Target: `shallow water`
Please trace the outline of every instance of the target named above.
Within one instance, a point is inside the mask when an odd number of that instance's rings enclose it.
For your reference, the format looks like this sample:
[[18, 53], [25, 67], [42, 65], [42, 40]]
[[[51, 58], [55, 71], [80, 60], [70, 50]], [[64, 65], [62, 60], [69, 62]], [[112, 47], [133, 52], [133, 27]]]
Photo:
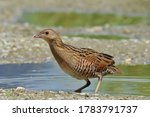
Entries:
[[[75, 79], [68, 75], [62, 72], [56, 63], [50, 62], [45, 62], [47, 63], [33, 64], [34, 63], [28, 64], [12, 64], [0, 65], [0, 88], [15, 88], [19, 86], [25, 87], [26, 89], [31, 90], [52, 90], [57, 91], [61, 90], [66, 91], [73, 91], [78, 88], [85, 84], [85, 81]], [[110, 76], [104, 78], [103, 81], [100, 91], [101, 94], [122, 95], [139, 95], [150, 96], [150, 77], [138, 76], [131, 77], [127, 76], [126, 77], [122, 76]], [[86, 92], [93, 92], [96, 86], [97, 80], [98, 79], [91, 79], [92, 85], [87, 88], [83, 91]]]

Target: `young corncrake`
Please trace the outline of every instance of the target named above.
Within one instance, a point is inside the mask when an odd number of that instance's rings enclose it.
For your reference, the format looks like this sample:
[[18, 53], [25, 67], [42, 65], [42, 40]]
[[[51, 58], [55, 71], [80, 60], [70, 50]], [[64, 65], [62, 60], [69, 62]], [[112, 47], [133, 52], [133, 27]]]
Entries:
[[51, 29], [45, 29], [43, 30], [35, 35], [34, 34], [34, 38], [41, 38], [43, 39], [49, 44], [51, 51], [57, 62], [63, 71], [76, 78], [80, 80], [85, 80], [86, 82], [86, 84], [75, 91], [76, 92], [81, 92], [84, 88], [88, 87], [91, 83], [89, 79], [97, 77], [98, 79], [98, 83], [95, 90], [95, 93], [98, 93], [100, 85], [101, 85], [102, 81], [102, 77], [108, 74], [119, 73], [120, 73], [120, 70], [114, 66], [115, 63], [113, 59], [113, 56], [103, 53], [99, 53], [91, 49], [87, 48], [77, 48], [73, 46], [63, 43], [58, 33]]

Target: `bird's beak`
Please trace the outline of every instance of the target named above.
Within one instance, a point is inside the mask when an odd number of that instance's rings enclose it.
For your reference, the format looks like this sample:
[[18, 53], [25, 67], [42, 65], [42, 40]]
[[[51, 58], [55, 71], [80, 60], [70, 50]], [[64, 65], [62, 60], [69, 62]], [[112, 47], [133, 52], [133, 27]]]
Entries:
[[40, 35], [37, 34], [32, 37], [34, 38], [41, 38]]

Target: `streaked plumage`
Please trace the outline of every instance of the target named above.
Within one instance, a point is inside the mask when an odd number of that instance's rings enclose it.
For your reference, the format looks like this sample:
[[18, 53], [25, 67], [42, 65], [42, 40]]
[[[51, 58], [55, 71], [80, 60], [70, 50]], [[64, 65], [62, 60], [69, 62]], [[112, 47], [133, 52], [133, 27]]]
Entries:
[[98, 93], [98, 90], [102, 81], [102, 76], [109, 74], [118, 73], [119, 71], [114, 65], [115, 63], [113, 59], [113, 56], [103, 53], [99, 53], [91, 49], [87, 48], [77, 48], [73, 46], [69, 45], [63, 43], [60, 37], [54, 30], [50, 29], [45, 29], [33, 37], [38, 38], [42, 38], [47, 41], [54, 56], [59, 65], [62, 69], [64, 71], [70, 75], [80, 80], [85, 80], [87, 83], [82, 87], [76, 90], [76, 92], [81, 92], [81, 90], [89, 86], [90, 84], [89, 78], [93, 78], [98, 77], [98, 84], [96, 88], [95, 92]]

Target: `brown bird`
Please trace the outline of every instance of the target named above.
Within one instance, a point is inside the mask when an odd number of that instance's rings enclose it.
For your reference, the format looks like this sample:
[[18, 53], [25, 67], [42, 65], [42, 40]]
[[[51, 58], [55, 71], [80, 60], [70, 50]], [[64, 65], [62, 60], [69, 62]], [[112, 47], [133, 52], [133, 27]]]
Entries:
[[71, 45], [70, 45], [63, 43], [58, 33], [51, 29], [45, 29], [38, 33], [39, 34], [34, 35], [34, 38], [41, 38], [45, 40], [48, 43], [52, 53], [56, 60], [59, 65], [63, 71], [76, 78], [80, 80], [85, 80], [86, 82], [86, 84], [80, 88], [74, 91], [77, 92], [81, 92], [84, 88], [88, 87], [91, 83], [89, 79], [97, 77], [98, 79], [98, 83], [95, 90], [95, 94], [96, 92], [97, 94], [102, 81], [102, 77], [108, 74], [118, 73], [121, 71], [113, 65], [115, 64], [115, 63], [113, 59], [113, 56], [103, 53], [100, 53], [94, 50], [87, 48], [77, 48]]

